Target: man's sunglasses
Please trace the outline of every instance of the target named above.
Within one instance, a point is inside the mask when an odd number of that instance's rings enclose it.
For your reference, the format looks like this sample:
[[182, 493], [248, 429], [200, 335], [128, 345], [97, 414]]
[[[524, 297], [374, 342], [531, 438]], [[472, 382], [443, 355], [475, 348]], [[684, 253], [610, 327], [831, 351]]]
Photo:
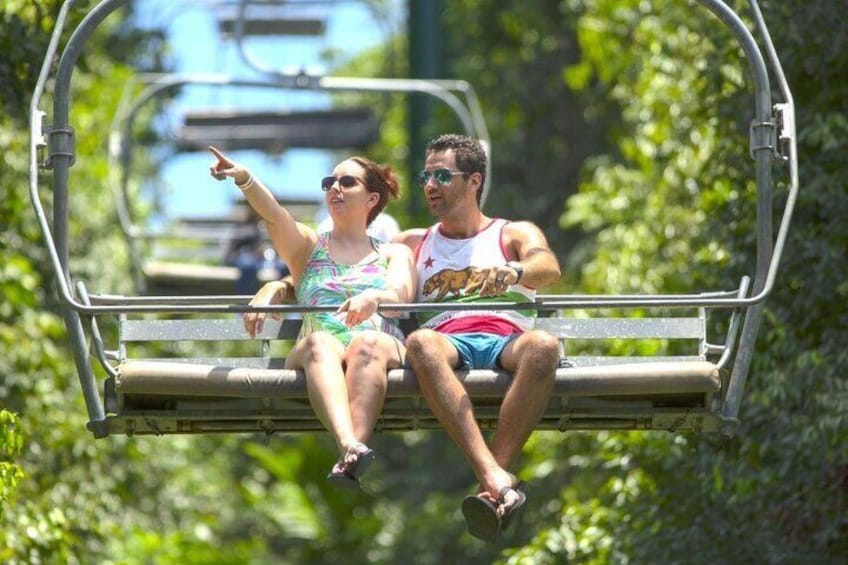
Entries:
[[348, 189], [354, 187], [357, 183], [362, 182], [357, 178], [350, 175], [346, 175], [339, 177], [330, 176], [324, 177], [321, 181], [321, 187], [324, 192], [329, 192], [337, 181], [342, 189]]
[[446, 168], [442, 168], [431, 171], [423, 170], [418, 175], [418, 181], [421, 187], [426, 186], [432, 176], [439, 184], [446, 186], [450, 184], [454, 175], [467, 175], [470, 173], [459, 171], [452, 171]]

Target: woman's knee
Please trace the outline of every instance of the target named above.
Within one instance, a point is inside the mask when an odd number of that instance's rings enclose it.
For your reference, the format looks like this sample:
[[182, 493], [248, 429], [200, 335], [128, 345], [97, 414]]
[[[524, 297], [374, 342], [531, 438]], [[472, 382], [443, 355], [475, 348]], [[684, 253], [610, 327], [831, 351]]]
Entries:
[[383, 369], [399, 367], [403, 365], [405, 357], [405, 348], [398, 339], [386, 333], [374, 331], [366, 331], [355, 334], [348, 347], [345, 356], [347, 365], [355, 364], [361, 366], [372, 364], [379, 365]]
[[331, 334], [327, 332], [319, 331], [305, 336], [302, 340], [301, 348], [304, 361], [311, 362], [338, 361], [341, 348], [341, 343]]
[[352, 337], [351, 341], [346, 350], [345, 358], [348, 364], [353, 362], [358, 363], [366, 363], [375, 361], [383, 357], [381, 349], [380, 334], [377, 332], [366, 331], [357, 333]]

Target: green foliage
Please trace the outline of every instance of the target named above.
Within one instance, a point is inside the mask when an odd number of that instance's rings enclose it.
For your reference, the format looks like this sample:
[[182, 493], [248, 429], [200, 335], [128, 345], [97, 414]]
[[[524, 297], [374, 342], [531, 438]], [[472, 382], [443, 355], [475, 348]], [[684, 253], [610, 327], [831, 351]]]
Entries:
[[[0, 506], [0, 558], [4, 563], [67, 562], [94, 559], [105, 547], [104, 540], [117, 536], [130, 523], [155, 524], [155, 518], [144, 520], [139, 512], [118, 513], [122, 494], [114, 489], [121, 470], [112, 469], [111, 461], [121, 458], [122, 444], [102, 444], [97, 450], [85, 430], [84, 410], [74, 374], [73, 364], [51, 286], [52, 274], [38, 227], [28, 201], [28, 103], [58, 8], [58, 2], [6, 2], [0, 12], [0, 41], [4, 55], [0, 63], [3, 90], [0, 135], [4, 165], [0, 170], [0, 288], [4, 298], [0, 311], [0, 404], [17, 414], [13, 419], [4, 411], [4, 451], [14, 457], [14, 463], [3, 462], [3, 495]], [[120, 258], [120, 240], [112, 222], [113, 209], [101, 196], [106, 173], [105, 158], [80, 159], [71, 171], [73, 211], [85, 210], [86, 214], [73, 215], [71, 252], [77, 273], [100, 276], [104, 265]], [[121, 81], [130, 71], [115, 60], [132, 57], [131, 51], [105, 49], [110, 37], [117, 38], [114, 20], [93, 40], [92, 50], [83, 53], [74, 93], [74, 107], [81, 115], [74, 122], [78, 152], [103, 155], [103, 116], [114, 110], [117, 90], [108, 87], [111, 80]], [[79, 22], [91, 3], [82, 3], [70, 14], [69, 29]], [[116, 271], [108, 268], [105, 273], [117, 278]]]
[[[833, 12], [823, 3], [764, 3], [765, 14], [799, 104], [799, 145], [803, 190], [781, 273], [782, 280], [769, 303], [742, 413], [743, 427], [736, 440], [723, 441], [707, 437], [679, 437], [669, 451], [669, 438], [648, 434], [619, 435], [611, 444], [601, 433], [587, 451], [590, 461], [616, 456], [629, 464], [598, 472], [592, 488], [567, 489], [562, 524], [537, 535], [531, 555], [548, 555], [543, 549], [559, 538], [568, 556], [581, 562], [768, 562], [833, 561], [845, 558], [845, 471], [846, 467], [845, 354], [846, 329], [844, 295], [845, 263], [839, 260], [848, 242], [836, 219], [845, 211], [845, 184], [837, 170], [844, 120], [836, 100], [842, 98], [846, 64], [834, 61], [833, 45], [799, 31], [823, 26]], [[684, 6], [674, 2], [584, 2], [588, 9], [578, 27], [584, 59], [565, 74], [577, 88], [603, 87], [621, 109], [622, 125], [616, 132], [618, 152], [593, 159], [580, 194], [570, 200], [563, 222], [595, 234], [572, 259], [581, 267], [584, 288], [596, 292], [653, 291], [671, 292], [731, 285], [753, 263], [753, 221], [752, 164], [745, 157], [744, 115], [750, 111], [738, 101], [748, 90], [735, 49], [724, 33], [709, 28], [716, 20], [690, 18]], [[839, 87], [819, 88], [827, 75]], [[785, 197], [785, 186], [778, 184], [777, 201]]]
[[[743, 82], [734, 70], [743, 64], [728, 34], [716, 26], [712, 18], [691, 18], [692, 7], [673, 2], [592, 2], [592, 11], [584, 15], [578, 28], [584, 58], [568, 72], [577, 87], [593, 78], [620, 109], [622, 124], [617, 132], [618, 156], [598, 156], [586, 164], [591, 173], [578, 194], [571, 198], [561, 221], [564, 227], [579, 227], [597, 234], [572, 258], [574, 268], [582, 268], [582, 281], [589, 292], [688, 292], [702, 290], [692, 284], [704, 282], [689, 272], [694, 258], [701, 273], [727, 266], [729, 250], [723, 240], [705, 235], [718, 209], [726, 205], [727, 197], [738, 198], [728, 187], [741, 185], [729, 182], [713, 164], [733, 162], [745, 138], [740, 135], [733, 103]], [[716, 69], [709, 68], [709, 61], [729, 61]], [[737, 284], [731, 277], [720, 282], [728, 287]], [[728, 118], [720, 120], [722, 106]]]
[[[492, 139], [492, 192], [485, 211], [491, 215], [535, 221], [542, 229], [555, 251], [562, 257], [573, 250], [576, 231], [559, 230], [558, 219], [565, 200], [577, 191], [584, 159], [609, 147], [606, 130], [611, 115], [609, 102], [597, 99], [591, 112], [586, 109], [585, 96], [569, 87], [562, 78], [566, 71], [580, 61], [582, 45], [578, 45], [575, 27], [580, 11], [561, 1], [476, 0], [465, 2], [446, 2], [444, 16], [446, 31], [438, 35], [447, 46], [450, 76], [470, 81], [478, 94]], [[433, 136], [451, 127], [436, 119], [430, 126]]]
[[18, 484], [23, 477], [23, 473], [19, 465], [13, 462], [13, 458], [19, 455], [22, 449], [23, 441], [18, 428], [18, 420], [16, 414], [0, 409], [0, 522], [3, 518], [3, 508], [2, 504], [12, 493], [16, 489]]

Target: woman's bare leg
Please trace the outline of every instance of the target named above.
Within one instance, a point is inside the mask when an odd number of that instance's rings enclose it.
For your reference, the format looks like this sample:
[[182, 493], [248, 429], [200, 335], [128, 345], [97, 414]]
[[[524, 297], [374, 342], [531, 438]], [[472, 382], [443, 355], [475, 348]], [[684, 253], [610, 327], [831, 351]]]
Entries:
[[319, 419], [333, 436], [343, 458], [351, 446], [358, 443], [351, 418], [349, 398], [342, 365], [345, 349], [340, 341], [327, 332], [315, 332], [305, 337], [296, 343], [286, 360], [286, 367], [295, 369], [302, 368], [306, 374], [307, 390], [311, 406]]
[[387, 370], [402, 366], [405, 350], [399, 341], [387, 334], [378, 332], [360, 332], [355, 334], [347, 350], [345, 357], [346, 368], [345, 377], [349, 399], [350, 412], [355, 437], [363, 444], [368, 441], [383, 407], [387, 388]]

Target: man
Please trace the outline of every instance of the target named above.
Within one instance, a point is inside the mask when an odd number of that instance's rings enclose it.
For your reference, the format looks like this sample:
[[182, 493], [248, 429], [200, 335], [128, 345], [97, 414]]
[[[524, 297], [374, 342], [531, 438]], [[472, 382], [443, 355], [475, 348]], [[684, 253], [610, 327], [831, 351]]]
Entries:
[[[477, 139], [448, 133], [428, 142], [425, 153], [425, 166], [419, 177], [428, 205], [440, 222], [429, 228], [403, 231], [394, 240], [406, 244], [416, 251], [419, 302], [480, 302], [481, 310], [419, 313], [420, 328], [407, 337], [407, 363], [413, 367], [425, 400], [447, 433], [462, 450], [479, 481], [481, 490], [463, 501], [462, 508], [471, 535], [492, 541], [508, 526], [527, 499], [516, 478], [508, 470], [536, 426], [548, 403], [559, 358], [559, 345], [556, 337], [532, 328], [532, 312], [485, 310], [485, 301], [532, 302], [537, 288], [559, 281], [559, 264], [540, 229], [529, 222], [510, 222], [485, 216], [479, 206], [485, 180], [487, 156]], [[503, 367], [515, 375], [501, 405], [496, 433], [488, 446], [475, 419], [471, 399], [453, 371], [459, 368], [483, 369]]]

